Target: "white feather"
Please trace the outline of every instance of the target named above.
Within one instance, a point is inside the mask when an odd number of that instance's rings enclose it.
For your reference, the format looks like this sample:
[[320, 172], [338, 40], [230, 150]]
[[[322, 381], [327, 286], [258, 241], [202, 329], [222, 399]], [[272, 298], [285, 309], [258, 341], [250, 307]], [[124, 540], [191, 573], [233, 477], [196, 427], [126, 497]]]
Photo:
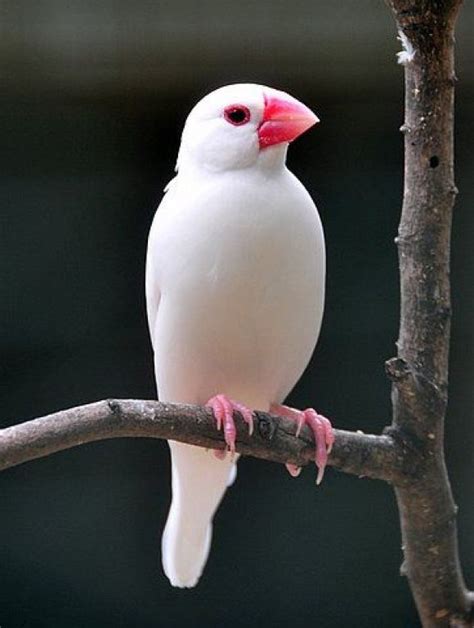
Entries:
[[403, 50], [397, 53], [397, 60], [398, 64], [405, 65], [413, 61], [416, 52], [412, 44], [408, 38], [402, 30], [398, 30], [398, 39], [402, 44]]
[[[255, 409], [268, 410], [271, 403], [281, 403], [299, 379], [311, 356], [319, 333], [324, 304], [325, 252], [323, 232], [316, 208], [305, 188], [285, 167], [286, 144], [259, 150], [253, 138], [245, 135], [230, 142], [226, 127], [200, 128], [199, 124], [225, 101], [244, 100], [260, 118], [263, 110], [263, 87], [246, 85], [224, 88], [205, 98], [188, 117], [180, 150], [179, 169], [156, 214], [149, 237], [146, 280], [149, 325], [155, 353], [155, 369], [159, 398], [164, 401], [202, 404], [219, 392]], [[173, 586], [194, 587], [208, 558], [213, 515], [228, 485], [232, 483], [236, 468], [229, 456], [223, 461], [203, 449], [171, 442], [173, 500], [162, 541], [163, 567]]]

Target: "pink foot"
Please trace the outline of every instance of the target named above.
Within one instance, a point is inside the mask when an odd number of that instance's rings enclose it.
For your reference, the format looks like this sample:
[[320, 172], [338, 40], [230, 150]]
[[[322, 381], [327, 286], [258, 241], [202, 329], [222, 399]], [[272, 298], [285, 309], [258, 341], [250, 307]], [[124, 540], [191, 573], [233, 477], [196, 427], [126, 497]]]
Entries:
[[[233, 414], [235, 410], [240, 413], [243, 419], [249, 425], [249, 436], [253, 433], [253, 411], [244, 405], [232, 400], [224, 394], [219, 394], [209, 399], [205, 405], [213, 410], [217, 425], [218, 431], [223, 427], [225, 442], [233, 455], [235, 451], [236, 429]], [[226, 452], [221, 450], [216, 450], [215, 453], [217, 457], [221, 459], [225, 458]]]
[[[298, 437], [304, 424], [308, 425], [313, 432], [316, 445], [315, 460], [318, 470], [316, 483], [319, 485], [322, 481], [329, 454], [331, 452], [334, 441], [334, 433], [330, 421], [325, 417], [316, 413], [315, 409], [309, 408], [302, 411], [278, 404], [272, 404], [270, 408], [271, 412], [296, 420], [297, 424], [296, 436]], [[299, 475], [301, 468], [288, 462], [286, 466], [290, 474], [295, 478]]]

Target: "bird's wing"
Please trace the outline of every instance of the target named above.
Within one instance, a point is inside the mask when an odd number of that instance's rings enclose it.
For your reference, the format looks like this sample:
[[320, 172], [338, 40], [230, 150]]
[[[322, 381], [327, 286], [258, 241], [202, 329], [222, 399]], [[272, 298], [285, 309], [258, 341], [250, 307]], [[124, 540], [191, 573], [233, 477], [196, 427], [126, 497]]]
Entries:
[[164, 211], [164, 207], [169, 199], [171, 193], [177, 182], [177, 176], [174, 176], [166, 185], [163, 190], [164, 194], [163, 198], [156, 211], [150, 230], [148, 241], [146, 260], [146, 272], [145, 283], [147, 315], [149, 330], [153, 347], [155, 351], [156, 349], [154, 342], [154, 332], [161, 296], [159, 276], [159, 264], [157, 258], [157, 251], [156, 242], [160, 216]]
[[[235, 479], [237, 457], [226, 456], [225, 460], [216, 458], [213, 452], [198, 447], [170, 441], [172, 465], [172, 502], [162, 541], [162, 557], [164, 570], [173, 585], [179, 587], [192, 587], [197, 583], [207, 559], [212, 533], [212, 517], [226, 489]], [[150, 231], [146, 267], [146, 292], [148, 323], [155, 355], [155, 367], [158, 391], [163, 387], [163, 380], [158, 381], [158, 363], [168, 348], [162, 344], [158, 315], [163, 287], [160, 276], [168, 264], [167, 249], [168, 245], [173, 251], [175, 243], [167, 227], [167, 221], [170, 216], [176, 216], [177, 208], [182, 215], [191, 197], [187, 194], [185, 199], [175, 197], [176, 183], [174, 179], [157, 211]], [[169, 402], [168, 391], [165, 385], [163, 399]], [[168, 379], [174, 376], [165, 372]]]
[[149, 331], [153, 348], [156, 352], [155, 339], [154, 341], [156, 321], [161, 298], [160, 277], [159, 268], [160, 264], [158, 259], [159, 249], [157, 245], [160, 219], [164, 207], [169, 196], [168, 191], [176, 179], [172, 179], [167, 185], [164, 190], [165, 194], [160, 204], [157, 209], [150, 229], [147, 248], [146, 261], [145, 286], [147, 315]]
[[146, 303], [149, 332], [154, 350], [155, 350], [154, 341], [154, 330], [161, 297], [161, 293], [155, 274], [148, 267], [148, 263], [147, 261], [146, 282]]

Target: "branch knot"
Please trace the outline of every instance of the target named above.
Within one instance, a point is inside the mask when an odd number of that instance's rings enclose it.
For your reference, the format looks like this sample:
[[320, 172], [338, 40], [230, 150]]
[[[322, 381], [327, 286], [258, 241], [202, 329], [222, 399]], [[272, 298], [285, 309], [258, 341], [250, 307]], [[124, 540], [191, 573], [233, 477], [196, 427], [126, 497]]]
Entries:
[[272, 440], [275, 433], [276, 429], [275, 421], [255, 411], [255, 413], [257, 420], [258, 434], [264, 439], [270, 441]]
[[402, 358], [395, 357], [390, 359], [385, 362], [385, 370], [388, 377], [394, 382], [398, 382], [404, 380], [411, 375], [411, 369], [407, 361]]
[[108, 399], [106, 403], [110, 410], [114, 416], [120, 416], [121, 412], [120, 403], [115, 399]]

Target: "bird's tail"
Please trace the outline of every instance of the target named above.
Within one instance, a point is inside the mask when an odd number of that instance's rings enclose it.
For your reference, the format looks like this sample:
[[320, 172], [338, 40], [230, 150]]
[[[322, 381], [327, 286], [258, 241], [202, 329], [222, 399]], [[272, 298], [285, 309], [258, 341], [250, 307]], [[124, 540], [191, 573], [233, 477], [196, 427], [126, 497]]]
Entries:
[[170, 445], [172, 462], [172, 501], [162, 540], [162, 559], [164, 571], [173, 586], [180, 587], [192, 587], [196, 585], [205, 565], [209, 552], [212, 534], [212, 519], [228, 485], [235, 479], [235, 463], [228, 454], [223, 461], [219, 459], [213, 453], [202, 448], [171, 441]]

